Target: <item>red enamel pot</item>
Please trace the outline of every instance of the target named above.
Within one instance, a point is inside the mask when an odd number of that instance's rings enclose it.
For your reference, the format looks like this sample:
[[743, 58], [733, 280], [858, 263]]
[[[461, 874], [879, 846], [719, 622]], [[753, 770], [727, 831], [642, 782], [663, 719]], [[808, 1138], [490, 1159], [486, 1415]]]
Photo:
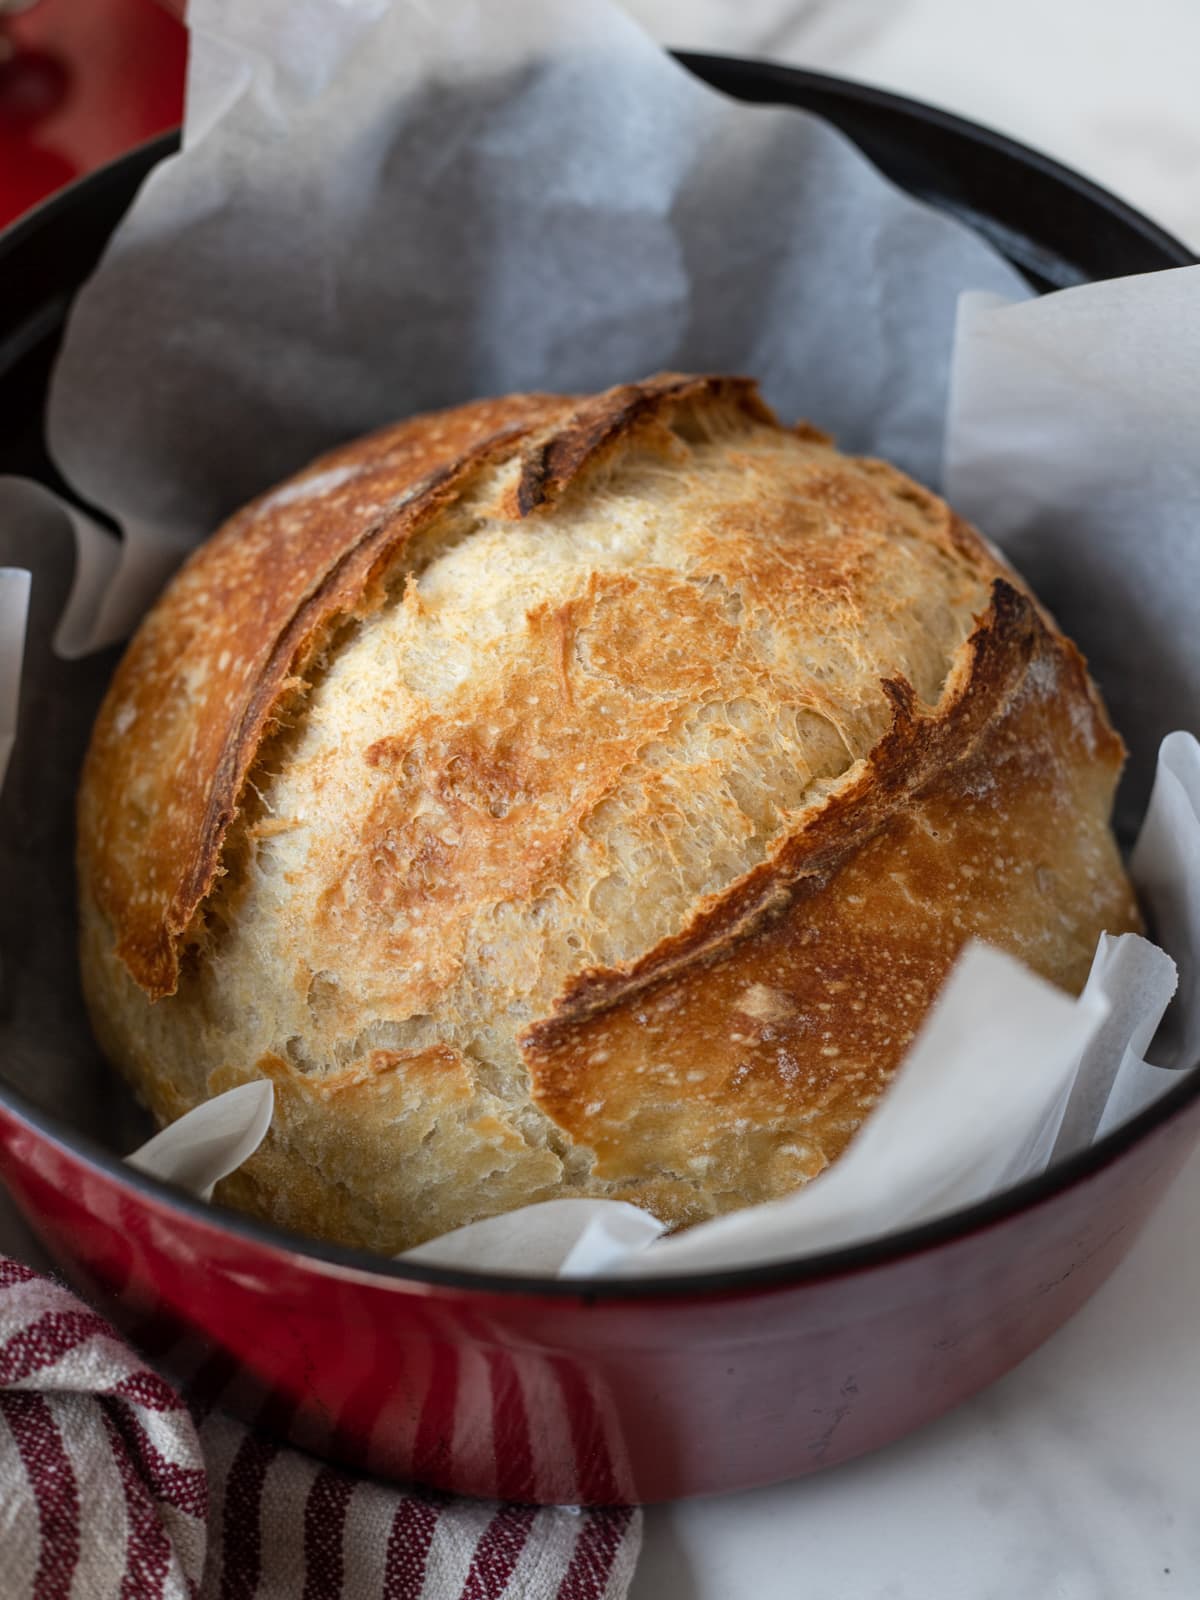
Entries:
[[[9, 1086], [0, 1017], [0, 1171], [20, 1210], [63, 1271], [152, 1357], [191, 1382], [199, 1404], [218, 1404], [334, 1460], [468, 1494], [567, 1504], [648, 1501], [742, 1489], [829, 1467], [902, 1436], [987, 1385], [1040, 1345], [1084, 1303], [1121, 1260], [1200, 1137], [1200, 1073], [1185, 1074], [1158, 1104], [1071, 1161], [980, 1206], [867, 1245], [760, 1268], [646, 1282], [529, 1280], [394, 1264], [309, 1241], [195, 1202], [128, 1169], [94, 1137], [84, 1108], [70, 1125]], [[687, 57], [688, 66], [731, 94], [815, 109], [843, 128], [897, 183], [979, 228], [1040, 288], [1189, 263], [1188, 251], [1126, 206], [1042, 157], [952, 117], [861, 87], [765, 64]], [[149, 168], [173, 146], [169, 139], [146, 147], [74, 186], [0, 237], [0, 472], [28, 473], [58, 485], [40, 437], [45, 383], [69, 302]], [[0, 893], [0, 957], [28, 935], [29, 909]]]

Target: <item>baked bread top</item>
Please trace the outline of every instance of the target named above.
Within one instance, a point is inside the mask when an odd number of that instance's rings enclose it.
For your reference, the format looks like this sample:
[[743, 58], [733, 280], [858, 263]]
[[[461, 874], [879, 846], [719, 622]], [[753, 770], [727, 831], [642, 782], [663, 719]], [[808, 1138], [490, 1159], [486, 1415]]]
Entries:
[[880, 1093], [966, 936], [988, 937], [1068, 989], [1082, 986], [1099, 933], [1138, 926], [1107, 818], [1122, 753], [1079, 654], [987, 545], [937, 498], [882, 462], [845, 458], [815, 429], [781, 427], [748, 380], [666, 375], [589, 398], [519, 395], [418, 418], [339, 449], [235, 516], [182, 569], [131, 643], [100, 713], [80, 788], [79, 849], [85, 987], [101, 1041], [163, 1120], [247, 1076], [270, 1075], [279, 1107], [268, 1145], [226, 1187], [226, 1197], [307, 1231], [389, 1251], [523, 1202], [569, 1193], [622, 1195], [680, 1224], [790, 1190], [835, 1159]]

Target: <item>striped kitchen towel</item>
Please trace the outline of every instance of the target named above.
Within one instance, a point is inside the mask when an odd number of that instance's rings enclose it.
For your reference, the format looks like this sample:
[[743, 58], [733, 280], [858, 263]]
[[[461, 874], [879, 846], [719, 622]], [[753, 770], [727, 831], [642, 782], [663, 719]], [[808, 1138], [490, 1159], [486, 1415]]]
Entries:
[[62, 1286], [0, 1255], [0, 1593], [8, 1600], [318, 1600], [618, 1600], [627, 1594], [641, 1538], [641, 1513], [625, 1508], [580, 1511], [459, 1500], [361, 1479], [282, 1446], [216, 1412], [196, 1414], [164, 1379], [145, 1366], [108, 1324]]

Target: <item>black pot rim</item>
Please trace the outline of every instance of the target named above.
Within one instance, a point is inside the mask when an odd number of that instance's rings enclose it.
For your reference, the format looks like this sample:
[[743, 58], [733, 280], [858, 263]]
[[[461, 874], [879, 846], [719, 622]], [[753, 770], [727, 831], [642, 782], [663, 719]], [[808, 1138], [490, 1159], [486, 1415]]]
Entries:
[[[674, 52], [677, 60], [700, 77], [723, 68], [750, 69], [765, 83], [815, 92], [834, 92], [863, 106], [889, 110], [1006, 157], [1070, 190], [1138, 233], [1178, 267], [1195, 265], [1198, 257], [1188, 245], [1126, 200], [1048, 154], [990, 126], [918, 99], [856, 80], [760, 58], [726, 56], [704, 52]], [[764, 104], [790, 104], [785, 98], [778, 102], [764, 100]]]
[[[1038, 1207], [1100, 1173], [1200, 1100], [1200, 1070], [1192, 1069], [1157, 1101], [1098, 1141], [1042, 1173], [972, 1206], [862, 1243], [744, 1268], [633, 1279], [606, 1277], [570, 1279], [486, 1273], [389, 1260], [361, 1250], [325, 1244], [226, 1208], [219, 1210], [132, 1168], [89, 1136], [77, 1133], [0, 1079], [0, 1105], [38, 1137], [157, 1206], [178, 1211], [216, 1232], [227, 1232], [272, 1253], [294, 1256], [359, 1277], [459, 1295], [514, 1296], [575, 1303], [700, 1300], [799, 1287], [901, 1263], [905, 1259], [960, 1241]], [[835, 92], [862, 105], [884, 107], [1005, 154], [1076, 192], [1136, 230], [1176, 266], [1194, 265], [1195, 257], [1183, 244], [1124, 201], [1069, 168], [1003, 134], [922, 102], [846, 79], [769, 62], [683, 52], [677, 59], [699, 75], [723, 66], [753, 70], [767, 83], [791, 87]], [[179, 148], [179, 133], [170, 131], [139, 146], [57, 192], [0, 233], [0, 270], [51, 219], [72, 208], [78, 195], [118, 181], [124, 188], [130, 167], [149, 169]]]

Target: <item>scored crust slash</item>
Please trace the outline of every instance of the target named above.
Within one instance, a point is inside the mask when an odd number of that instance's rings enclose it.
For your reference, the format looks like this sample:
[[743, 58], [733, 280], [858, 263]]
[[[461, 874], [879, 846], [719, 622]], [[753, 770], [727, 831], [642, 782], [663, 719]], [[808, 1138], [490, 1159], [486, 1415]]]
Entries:
[[416, 418], [335, 451], [237, 514], [190, 559], [144, 622], [112, 681], [85, 766], [78, 812], [84, 985], [100, 1043], [162, 1121], [229, 1085], [265, 1074], [276, 1084], [277, 1117], [264, 1147], [218, 1191], [222, 1198], [310, 1234], [390, 1252], [522, 1203], [570, 1194], [631, 1198], [676, 1227], [790, 1191], [837, 1158], [886, 1085], [965, 939], [987, 938], [1070, 990], [1084, 983], [1098, 935], [1140, 926], [1108, 822], [1122, 751], [1080, 657], [1012, 571], [940, 500], [885, 463], [842, 456], [815, 427], [783, 427], [746, 379], [664, 375], [587, 398], [521, 395]]

